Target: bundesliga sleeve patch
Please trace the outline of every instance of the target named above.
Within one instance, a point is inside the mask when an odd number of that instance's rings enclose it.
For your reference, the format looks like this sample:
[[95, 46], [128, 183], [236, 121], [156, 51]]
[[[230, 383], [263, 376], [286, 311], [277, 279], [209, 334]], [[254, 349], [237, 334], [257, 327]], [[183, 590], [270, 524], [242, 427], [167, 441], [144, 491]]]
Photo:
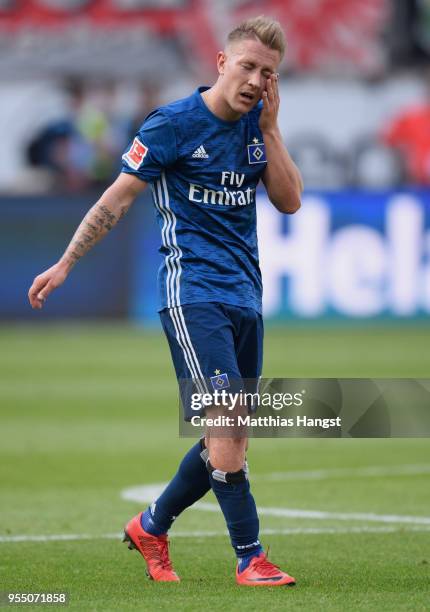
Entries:
[[128, 152], [125, 153], [122, 158], [129, 166], [135, 170], [138, 170], [147, 154], [149, 150], [136, 136]]

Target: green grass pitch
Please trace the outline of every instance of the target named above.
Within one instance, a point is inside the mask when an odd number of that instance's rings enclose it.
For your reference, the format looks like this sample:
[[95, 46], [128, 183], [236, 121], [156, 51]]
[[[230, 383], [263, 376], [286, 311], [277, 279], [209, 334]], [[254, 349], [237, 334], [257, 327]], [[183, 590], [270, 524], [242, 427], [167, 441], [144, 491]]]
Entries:
[[[167, 481], [192, 440], [179, 439], [176, 386], [166, 342], [161, 335], [117, 324], [0, 327], [0, 591], [26, 592], [69, 591], [71, 610], [294, 610], [430, 610], [430, 441], [426, 439], [368, 440], [252, 439], [249, 454], [252, 488], [261, 509], [262, 544], [270, 547], [270, 558], [297, 578], [296, 588], [251, 589], [234, 585], [235, 564], [221, 514], [194, 508], [180, 516], [171, 533], [173, 561], [183, 581], [179, 584], [156, 584], [145, 579], [143, 559], [120, 543], [118, 535], [125, 521], [141, 509], [140, 502], [123, 500], [120, 493], [127, 488]], [[312, 325], [266, 330], [264, 375], [291, 377], [430, 377], [430, 330], [423, 327], [334, 327], [323, 329]], [[288, 516], [287, 509], [324, 512], [324, 515], [299, 513]], [[211, 492], [204, 501], [216, 503]], [[38, 536], [62, 536], [49, 539]]]

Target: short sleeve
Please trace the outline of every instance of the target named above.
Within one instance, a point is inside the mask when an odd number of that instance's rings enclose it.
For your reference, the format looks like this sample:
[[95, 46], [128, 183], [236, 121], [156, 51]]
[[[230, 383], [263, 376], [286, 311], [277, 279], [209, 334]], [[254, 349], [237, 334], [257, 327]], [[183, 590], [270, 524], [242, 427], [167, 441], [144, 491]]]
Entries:
[[122, 171], [126, 173], [132, 174], [145, 181], [151, 182], [157, 179], [165, 168], [172, 165], [176, 160], [177, 156], [176, 137], [174, 128], [170, 119], [160, 111], [156, 110], [147, 117], [131, 144], [122, 157]]

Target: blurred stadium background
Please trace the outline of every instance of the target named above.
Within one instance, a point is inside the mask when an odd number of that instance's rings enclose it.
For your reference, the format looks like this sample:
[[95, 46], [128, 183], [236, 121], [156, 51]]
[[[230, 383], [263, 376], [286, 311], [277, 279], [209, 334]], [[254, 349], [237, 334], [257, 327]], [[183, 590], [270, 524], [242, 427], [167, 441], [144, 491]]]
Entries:
[[150, 108], [187, 94], [201, 83], [211, 84], [215, 76], [214, 59], [227, 31], [240, 19], [263, 11], [279, 19], [287, 31], [288, 49], [282, 71], [280, 125], [285, 141], [303, 174], [307, 190], [301, 214], [286, 220], [272, 210], [261, 193], [259, 222], [262, 267], [265, 277], [265, 318], [314, 320], [425, 319], [430, 311], [429, 224], [430, 142], [430, 3], [424, 0], [286, 0], [248, 1], [162, 0], [3, 0], [0, 4], [0, 205], [2, 212], [0, 252], [4, 294], [0, 304], [0, 318], [39, 320], [66, 317], [112, 317], [157, 325], [154, 275], [159, 265], [158, 236], [148, 195], [132, 212], [118, 231], [77, 267], [70, 281], [51, 300], [43, 313], [31, 313], [25, 298], [26, 288], [34, 275], [57, 259], [84, 212], [119, 171], [121, 154]]
[[[38, 543], [13, 540], [14, 536], [116, 532], [133, 510], [118, 496], [122, 487], [168, 479], [190, 440], [177, 440], [176, 386], [165, 340], [161, 336], [156, 310], [156, 278], [159, 237], [149, 196], [145, 194], [113, 232], [77, 265], [66, 284], [51, 296], [42, 312], [32, 312], [26, 294], [34, 276], [57, 260], [87, 209], [119, 171], [121, 154], [147, 113], [155, 106], [190, 93], [197, 85], [213, 83], [215, 52], [222, 47], [226, 33], [243, 17], [264, 13], [279, 19], [286, 31], [288, 48], [281, 74], [281, 131], [307, 185], [300, 213], [283, 218], [259, 195], [259, 244], [265, 287], [264, 305], [267, 327], [265, 376], [429, 377], [430, 251], [430, 1], [417, 0], [0, 0], [0, 345], [0, 469], [3, 502], [0, 541], [5, 588], [71, 588], [82, 609], [134, 609], [133, 590], [140, 586], [138, 561], [118, 565], [117, 542]], [[252, 445], [252, 468], [260, 478], [255, 485], [258, 503], [332, 511], [428, 514], [429, 441], [256, 440]], [[309, 609], [361, 609], [362, 576], [366, 576], [366, 600], [370, 609], [399, 609], [398, 593], [410, 591], [410, 609], [425, 609], [428, 570], [413, 564], [424, 556], [425, 534], [405, 531], [378, 535], [333, 536], [340, 523], [333, 520], [326, 535], [317, 535], [322, 522], [270, 517], [263, 520], [279, 553], [286, 548], [305, 589], [294, 596]], [[191, 512], [178, 528], [222, 529], [222, 519]], [[217, 582], [205, 591], [198, 591], [215, 609], [228, 607], [233, 591], [225, 590], [223, 601]], [[225, 580], [231, 581], [231, 555], [223, 540], [213, 548], [225, 564]], [[295, 470], [294, 474], [274, 484], [263, 480], [272, 470]], [[183, 567], [197, 555], [190, 542], [179, 544]], [[306, 526], [316, 529], [308, 555], [301, 534]], [[125, 587], [131, 567], [137, 576], [130, 591]], [[182, 596], [191, 610], [196, 605], [193, 593]], [[285, 609], [275, 593], [270, 608]], [[320, 484], [313, 471], [328, 470]], [[182, 604], [170, 595], [166, 601], [180, 609]], [[352, 549], [356, 560], [355, 570], [348, 566]], [[296, 536], [278, 531], [298, 527]], [[368, 531], [367, 521], [353, 523]], [[202, 575], [210, 570], [199, 561]], [[309, 470], [300, 481], [299, 470]]]

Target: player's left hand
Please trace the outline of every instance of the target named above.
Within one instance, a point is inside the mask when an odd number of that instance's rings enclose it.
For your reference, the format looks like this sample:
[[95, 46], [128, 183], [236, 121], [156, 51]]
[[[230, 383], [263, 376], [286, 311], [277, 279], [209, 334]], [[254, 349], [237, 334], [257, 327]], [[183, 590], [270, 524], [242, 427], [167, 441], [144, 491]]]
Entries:
[[263, 133], [277, 128], [277, 121], [280, 102], [278, 83], [278, 74], [273, 74], [266, 80], [266, 87], [262, 94], [263, 108], [260, 116], [259, 125], [260, 128]]

